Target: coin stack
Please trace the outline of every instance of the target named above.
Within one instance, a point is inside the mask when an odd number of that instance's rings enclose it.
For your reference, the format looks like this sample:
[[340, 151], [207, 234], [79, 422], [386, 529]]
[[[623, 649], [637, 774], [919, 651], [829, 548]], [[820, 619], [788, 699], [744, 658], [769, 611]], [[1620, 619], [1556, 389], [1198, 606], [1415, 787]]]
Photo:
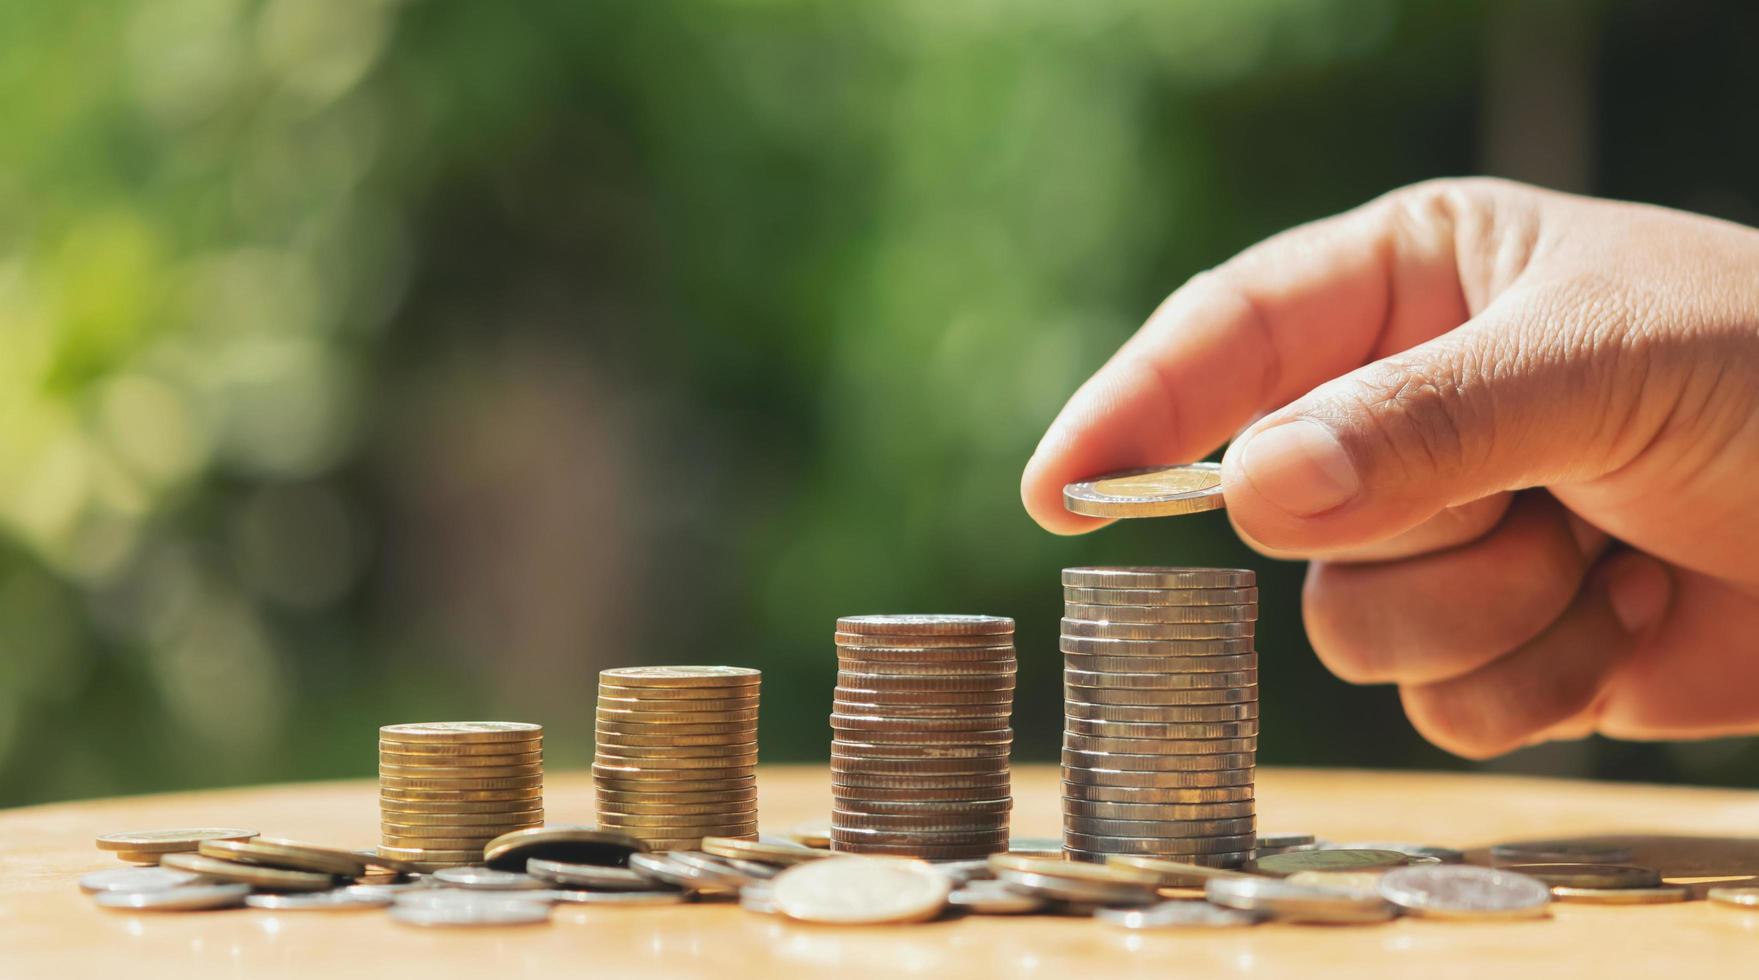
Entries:
[[598, 822], [602, 827], [623, 830], [657, 851], [695, 851], [704, 837], [757, 838], [756, 776], [760, 670], [722, 665], [612, 668], [600, 673], [594, 770]]
[[1007, 849], [1011, 800], [1008, 755], [1013, 736], [1009, 724], [1016, 671], [1011, 618], [965, 615], [894, 615], [839, 618], [835, 636], [840, 667], [831, 718], [833, 807], [830, 836], [833, 850], [937, 859], [979, 859]]
[[542, 725], [514, 722], [441, 722], [384, 726], [380, 730], [381, 855], [415, 864], [420, 871], [481, 862], [484, 844], [507, 832], [543, 825]]
[[1063, 571], [1065, 608], [1060, 645], [1065, 657], [1065, 731], [1063, 747], [1064, 849], [1071, 858], [1102, 862], [1108, 854], [1146, 855], [1215, 867], [1236, 867], [1252, 857], [1255, 840], [1254, 771], [1258, 726], [1257, 665], [1254, 641], [1257, 600], [1254, 571], [1188, 568], [1070, 568]]

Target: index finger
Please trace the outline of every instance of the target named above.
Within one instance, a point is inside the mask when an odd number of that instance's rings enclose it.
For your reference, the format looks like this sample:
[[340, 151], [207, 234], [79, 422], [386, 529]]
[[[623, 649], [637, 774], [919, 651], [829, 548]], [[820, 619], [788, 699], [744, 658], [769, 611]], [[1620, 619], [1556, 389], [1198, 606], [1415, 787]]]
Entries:
[[1062, 505], [1062, 487], [1069, 482], [1127, 468], [1194, 461], [1208, 455], [1259, 414], [1282, 405], [1327, 380], [1456, 327], [1469, 317], [1455, 260], [1453, 205], [1445, 192], [1402, 192], [1384, 197], [1355, 210], [1285, 232], [1252, 247], [1214, 270], [1199, 274], [1165, 300], [1144, 325], [1066, 404], [1025, 466], [1021, 496], [1030, 515], [1049, 531], [1075, 534], [1104, 525], [1104, 521], [1069, 513]]

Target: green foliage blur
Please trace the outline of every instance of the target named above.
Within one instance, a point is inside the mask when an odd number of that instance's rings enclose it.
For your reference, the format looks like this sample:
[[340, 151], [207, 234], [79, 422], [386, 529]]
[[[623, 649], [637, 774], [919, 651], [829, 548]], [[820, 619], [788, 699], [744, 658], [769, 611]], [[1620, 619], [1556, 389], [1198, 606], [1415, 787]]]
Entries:
[[[225, 784], [370, 775], [378, 724], [479, 716], [545, 722], [552, 767], [589, 760], [596, 671], [636, 663], [735, 663], [766, 669], [762, 753], [769, 762], [825, 758], [834, 616], [865, 612], [986, 611], [1019, 619], [1018, 759], [1053, 760], [1061, 720], [1055, 637], [1062, 565], [1112, 563], [1246, 565], [1261, 570], [1265, 763], [1457, 767], [1409, 731], [1392, 691], [1346, 687], [1316, 664], [1299, 629], [1300, 568], [1252, 556], [1218, 515], [1127, 524], [1075, 541], [1033, 527], [1016, 498], [1019, 469], [1064, 398], [1186, 277], [1265, 235], [1423, 177], [1498, 169], [1504, 115], [1568, 70], [1589, 96], [1557, 143], [1514, 139], [1515, 159], [1579, 159], [1580, 189], [1754, 219], [1759, 145], [1746, 122], [1755, 14], [1733, 3], [1401, 3], [1394, 0], [842, 0], [426, 0], [24, 0], [0, 6], [0, 805]], [[1502, 770], [1751, 783], [1755, 755], [1742, 741], [1671, 747], [1588, 742], [1516, 754]]]

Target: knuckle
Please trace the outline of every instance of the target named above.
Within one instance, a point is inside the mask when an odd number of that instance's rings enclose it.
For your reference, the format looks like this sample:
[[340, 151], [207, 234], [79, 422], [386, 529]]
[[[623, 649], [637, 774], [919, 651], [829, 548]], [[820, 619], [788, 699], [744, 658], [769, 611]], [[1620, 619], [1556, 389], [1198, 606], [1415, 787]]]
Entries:
[[1361, 423], [1355, 427], [1358, 437], [1370, 443], [1369, 458], [1388, 465], [1392, 471], [1376, 474], [1384, 482], [1426, 475], [1461, 476], [1479, 461], [1493, 434], [1483, 431], [1491, 422], [1487, 413], [1481, 412], [1470, 393], [1471, 382], [1456, 368], [1389, 358], [1361, 374], [1348, 396], [1351, 414]]

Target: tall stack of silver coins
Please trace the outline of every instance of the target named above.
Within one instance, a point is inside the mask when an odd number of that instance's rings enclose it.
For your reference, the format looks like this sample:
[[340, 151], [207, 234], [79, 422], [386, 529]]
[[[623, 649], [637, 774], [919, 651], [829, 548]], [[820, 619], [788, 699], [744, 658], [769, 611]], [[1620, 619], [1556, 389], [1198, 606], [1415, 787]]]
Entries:
[[1064, 850], [1073, 860], [1102, 861], [1110, 854], [1146, 855], [1217, 867], [1234, 867], [1252, 859], [1256, 835], [1254, 787], [1258, 723], [1257, 659], [1254, 644], [1257, 598], [1255, 573], [1249, 570], [1186, 568], [1069, 568], [1062, 573], [1065, 607], [1060, 646], [1065, 658], [1065, 731], [1063, 748]]
[[467, 721], [391, 725], [380, 728], [379, 753], [381, 831], [380, 854], [428, 870], [481, 862], [485, 843], [505, 833], [543, 825], [542, 725], [528, 723]]
[[704, 837], [757, 838], [756, 766], [760, 671], [752, 668], [721, 666], [621, 667], [600, 672], [594, 775], [599, 826], [629, 833], [656, 851], [695, 851]]
[[1017, 665], [1011, 618], [973, 615], [883, 615], [840, 618], [835, 636], [840, 667], [831, 716], [833, 805], [830, 838], [834, 851], [944, 859], [978, 859], [1008, 849], [1011, 800], [1008, 754], [1013, 737], [1009, 724]]

